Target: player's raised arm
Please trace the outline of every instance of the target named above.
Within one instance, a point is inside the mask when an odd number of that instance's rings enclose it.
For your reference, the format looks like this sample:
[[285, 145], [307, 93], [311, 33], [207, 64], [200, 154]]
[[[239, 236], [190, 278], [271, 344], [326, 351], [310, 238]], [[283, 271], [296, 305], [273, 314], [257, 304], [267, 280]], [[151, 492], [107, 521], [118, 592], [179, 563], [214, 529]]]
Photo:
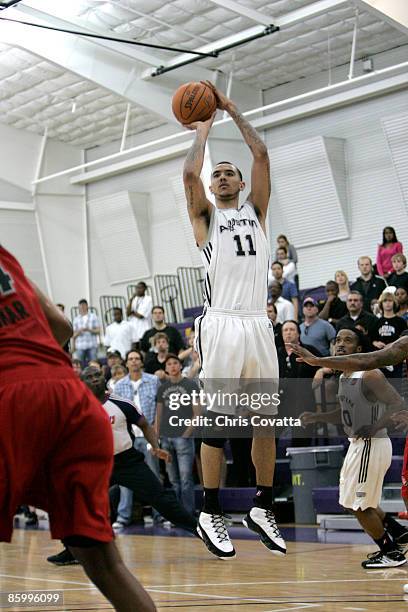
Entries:
[[71, 338], [73, 331], [71, 323], [69, 321], [62, 313], [41, 291], [37, 286], [37, 285], [30, 280], [30, 282], [39, 300], [42, 309], [50, 327], [53, 335], [57, 342], [62, 346]]
[[369, 353], [358, 353], [350, 355], [331, 357], [316, 357], [299, 345], [289, 344], [289, 345], [301, 360], [311, 365], [323, 367], [328, 367], [334, 370], [348, 370], [352, 371], [369, 370], [383, 367], [389, 365], [396, 365], [405, 360], [408, 356], [408, 336], [403, 336], [391, 344], [380, 350]]
[[236, 124], [240, 131], [253, 156], [253, 161], [251, 173], [251, 184], [250, 193], [248, 199], [254, 206], [261, 222], [263, 226], [266, 217], [270, 196], [271, 189], [270, 174], [270, 163], [267, 148], [265, 144], [255, 128], [248, 122], [238, 109], [234, 102], [228, 98], [211, 83], [207, 81], [206, 82], [212, 89], [217, 101], [217, 107], [227, 112]]
[[211, 214], [212, 206], [211, 202], [207, 199], [202, 181], [200, 177], [203, 165], [206, 145], [209, 133], [215, 117], [215, 112], [209, 120], [202, 122], [197, 122], [184, 126], [189, 129], [195, 129], [196, 133], [195, 139], [187, 154], [184, 165], [183, 174], [183, 179], [190, 221], [193, 227], [194, 234], [197, 244], [200, 246], [206, 241]]

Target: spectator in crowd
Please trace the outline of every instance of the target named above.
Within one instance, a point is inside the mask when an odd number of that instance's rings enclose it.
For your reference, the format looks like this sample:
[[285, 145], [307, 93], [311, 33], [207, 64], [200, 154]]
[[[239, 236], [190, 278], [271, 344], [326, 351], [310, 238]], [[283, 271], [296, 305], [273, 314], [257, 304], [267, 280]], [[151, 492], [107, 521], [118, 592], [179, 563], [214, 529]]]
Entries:
[[141, 350], [146, 353], [151, 350], [155, 350], [152, 345], [153, 337], [159, 331], [164, 333], [167, 335], [169, 342], [169, 352], [178, 355], [180, 351], [184, 348], [183, 340], [179, 331], [175, 327], [168, 325], [165, 321], [165, 317], [164, 308], [161, 306], [153, 306], [152, 313], [153, 327], [145, 332], [141, 340]]
[[283, 342], [281, 332], [282, 324], [277, 321], [277, 311], [276, 307], [273, 303], [268, 301], [267, 306], [267, 317], [272, 323], [274, 331], [275, 339], [275, 344], [276, 348], [283, 345]]
[[[137, 350], [131, 350], [126, 357], [126, 366], [128, 370], [129, 374], [117, 382], [114, 388], [115, 395], [132, 401], [143, 414], [150, 425], [154, 425], [156, 414], [156, 406], [157, 394], [160, 382], [156, 376], [143, 372], [143, 357], [141, 352]], [[121, 493], [120, 502], [118, 508], [118, 515], [116, 521], [113, 525], [114, 529], [120, 529], [129, 524], [130, 524], [132, 515], [133, 495], [129, 489], [121, 487]], [[146, 462], [155, 475], [160, 479], [160, 472], [158, 459], [154, 457], [148, 452], [146, 440], [143, 437], [140, 429], [134, 430], [135, 437], [134, 447], [145, 455]], [[160, 518], [158, 514], [153, 511], [153, 520], [160, 523]]]
[[129, 323], [132, 325], [133, 333], [133, 342], [138, 343], [141, 339], [146, 331], [151, 328], [151, 319], [152, 307], [153, 305], [151, 296], [146, 294], [147, 286], [143, 281], [137, 283], [135, 292], [130, 299], [127, 308], [127, 314]]
[[293, 261], [289, 261], [288, 254], [286, 247], [280, 247], [276, 250], [277, 256], [277, 260], [282, 264], [283, 268], [283, 278], [294, 283], [297, 275], [297, 270], [296, 265]]
[[272, 281], [269, 290], [269, 298], [268, 302], [274, 305], [277, 311], [277, 322], [282, 323], [286, 320], [294, 318], [294, 308], [292, 303], [285, 299], [281, 296], [282, 292], [282, 288], [281, 284], [277, 281]]
[[121, 307], [115, 307], [113, 310], [113, 316], [114, 320], [111, 324], [107, 326], [104, 340], [104, 344], [110, 352], [114, 351], [118, 351], [123, 359], [124, 359], [131, 348], [134, 334], [132, 324], [123, 319], [123, 313]]
[[381, 311], [379, 305], [379, 301], [377, 298], [373, 298], [375, 299], [371, 300], [370, 307], [370, 312], [376, 316], [378, 318], [382, 316], [381, 313]]
[[278, 256], [278, 248], [283, 247], [286, 249], [288, 260], [293, 262], [296, 266], [298, 259], [297, 252], [294, 246], [290, 244], [286, 236], [281, 233], [277, 238], [277, 248], [275, 252], [275, 259], [279, 259]]
[[[288, 320], [283, 323], [282, 328], [283, 345], [277, 349], [279, 366], [280, 388], [280, 395], [281, 403], [279, 412], [280, 416], [298, 418], [300, 414], [304, 411], [304, 406], [314, 406], [314, 399], [311, 382], [315, 373], [317, 368], [296, 360], [296, 355], [286, 343], [294, 343], [307, 347], [309, 351], [316, 355], [321, 355], [313, 346], [302, 343], [300, 327], [297, 321], [293, 320]], [[302, 445], [306, 441], [303, 439], [300, 441], [291, 440], [296, 445]], [[301, 432], [304, 438], [306, 438], [309, 432]], [[310, 379], [310, 385], [308, 380], [304, 379]]]
[[111, 378], [112, 374], [111, 373], [111, 369], [116, 365], [123, 365], [124, 361], [122, 359], [121, 353], [116, 350], [112, 350], [108, 349], [106, 354], [106, 358], [107, 362], [103, 369], [104, 369], [105, 380], [107, 381]]
[[[407, 322], [401, 317], [397, 316], [399, 305], [397, 299], [393, 293], [384, 290], [378, 301], [382, 316], [377, 321], [377, 330], [373, 342], [373, 346], [377, 349], [381, 349], [399, 338], [403, 331], [407, 330]], [[389, 366], [383, 369], [384, 374], [389, 378], [402, 378], [402, 363], [394, 366]]]
[[102, 371], [102, 367], [100, 361], [96, 359], [92, 360], [91, 359], [88, 363], [88, 366], [91, 367], [95, 368], [101, 371]]
[[372, 260], [367, 256], [363, 256], [358, 259], [358, 266], [361, 274], [351, 286], [351, 291], [357, 291], [363, 296], [363, 307], [365, 311], [370, 311], [371, 300], [379, 297], [386, 287], [384, 279], [379, 276], [373, 274]]
[[73, 358], [72, 361], [72, 366], [75, 373], [76, 374], [79, 376], [81, 375], [82, 369], [82, 365], [80, 360], [76, 358]]
[[383, 229], [383, 243], [378, 245], [376, 262], [378, 274], [386, 279], [393, 272], [392, 257], [394, 254], [403, 252], [403, 245], [398, 240], [394, 228], [388, 226]]
[[275, 261], [272, 265], [268, 275], [269, 284], [274, 280], [278, 281], [282, 286], [282, 297], [292, 303], [294, 307], [294, 319], [297, 320], [299, 312], [299, 306], [298, 291], [297, 287], [295, 283], [288, 280], [283, 277], [283, 266], [281, 262]]
[[348, 313], [337, 322], [336, 329], [338, 331], [343, 328], [354, 329], [357, 325], [361, 325], [367, 331], [368, 341], [372, 344], [377, 331], [377, 317], [363, 309], [363, 298], [360, 292], [352, 290], [349, 295], [347, 301], [347, 307]]
[[319, 302], [320, 313], [319, 314], [319, 318], [327, 321], [335, 327], [339, 319], [347, 314], [347, 308], [345, 303], [339, 299], [339, 287], [336, 281], [328, 281], [325, 288], [326, 292], [326, 301]]
[[[184, 421], [200, 414], [199, 406], [194, 404], [191, 398], [192, 391], [199, 393], [199, 387], [197, 383], [182, 376], [182, 363], [178, 356], [170, 354], [166, 356], [165, 365], [168, 379], [160, 385], [157, 398], [156, 432], [161, 441], [161, 447], [171, 453], [172, 461], [166, 464], [168, 476], [179, 500], [189, 513], [193, 513], [195, 508], [193, 470], [195, 450], [194, 441], [194, 426], [185, 426]], [[190, 402], [184, 401], [178, 405], [176, 411], [172, 405], [173, 398], [182, 396], [190, 396]], [[178, 424], [170, 424], [170, 417], [177, 417]]]
[[[70, 341], [68, 340], [62, 347], [63, 349], [66, 353], [70, 353]], [[59, 310], [65, 315], [65, 305], [61, 303], [57, 303], [56, 305]]]
[[348, 276], [345, 271], [341, 270], [337, 270], [335, 274], [334, 279], [337, 283], [339, 287], [339, 296], [338, 294], [339, 299], [346, 303], [347, 299], [350, 292], [350, 288], [349, 283]]
[[100, 324], [97, 315], [89, 310], [87, 300], [81, 299], [78, 304], [79, 314], [74, 318], [73, 325], [74, 332], [73, 337], [76, 355], [80, 360], [84, 368], [90, 360], [96, 359], [97, 348], [98, 344], [98, 336], [100, 332]]
[[108, 381], [107, 383], [107, 387], [109, 391], [113, 391], [114, 387], [116, 383], [127, 375], [127, 370], [125, 366], [120, 364], [116, 364], [118, 365], [114, 365], [111, 369], [111, 377]]
[[328, 322], [319, 318], [318, 314], [319, 312], [318, 305], [315, 299], [311, 297], [305, 297], [303, 304], [303, 309], [304, 321], [300, 326], [301, 334], [300, 338], [303, 344], [306, 344], [313, 347], [323, 356], [328, 356], [330, 353], [330, 345], [336, 334], [332, 325]]
[[400, 287], [395, 291], [395, 296], [399, 305], [398, 316], [402, 317], [406, 321], [408, 321], [408, 291], [404, 288]]
[[154, 374], [162, 381], [166, 379], [166, 374], [165, 370], [167, 357], [169, 353], [169, 341], [167, 335], [162, 332], [158, 332], [153, 337], [154, 352], [149, 352], [146, 357], [144, 371], [149, 374]]
[[389, 286], [393, 286], [397, 288], [402, 287], [408, 291], [408, 273], [406, 270], [407, 261], [405, 255], [401, 253], [398, 253], [393, 255], [391, 259], [392, 263], [393, 269], [390, 275], [387, 280]]
[[199, 356], [197, 351], [195, 349], [195, 331], [191, 330], [188, 336], [187, 341], [187, 348], [180, 351], [178, 356], [182, 363], [183, 368], [182, 371], [182, 375], [189, 379], [195, 380], [198, 379], [200, 368]]

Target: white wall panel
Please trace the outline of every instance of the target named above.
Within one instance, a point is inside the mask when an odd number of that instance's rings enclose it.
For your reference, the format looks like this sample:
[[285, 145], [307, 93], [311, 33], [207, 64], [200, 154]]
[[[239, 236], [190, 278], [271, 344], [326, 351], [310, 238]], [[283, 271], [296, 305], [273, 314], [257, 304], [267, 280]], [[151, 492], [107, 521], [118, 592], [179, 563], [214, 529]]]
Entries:
[[382, 120], [382, 124], [385, 136], [387, 141], [398, 182], [401, 190], [401, 194], [408, 212], [408, 113], [403, 113], [393, 116], [387, 117]]

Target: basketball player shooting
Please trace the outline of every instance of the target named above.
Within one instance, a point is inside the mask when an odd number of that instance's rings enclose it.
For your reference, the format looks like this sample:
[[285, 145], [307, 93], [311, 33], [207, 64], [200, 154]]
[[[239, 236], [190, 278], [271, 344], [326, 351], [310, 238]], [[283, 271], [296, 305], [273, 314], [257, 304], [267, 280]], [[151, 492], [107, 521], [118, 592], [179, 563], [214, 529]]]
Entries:
[[83, 566], [88, 576], [119, 612], [154, 612], [156, 608], [150, 597], [125, 566], [113, 541], [113, 534], [109, 519], [108, 489], [113, 459], [113, 436], [108, 416], [98, 401], [75, 375], [69, 357], [61, 348], [72, 334], [72, 327], [61, 312], [28, 280], [16, 259], [0, 246], [0, 538], [0, 542], [10, 542], [13, 529], [13, 517], [19, 505], [30, 504], [48, 511], [52, 537], [63, 541]]
[[[212, 171], [210, 190], [215, 199], [215, 206], [207, 199], [201, 177], [206, 143], [215, 115], [206, 121], [192, 123], [185, 127], [196, 131], [195, 139], [186, 157], [183, 176], [189, 216], [206, 273], [204, 290], [205, 304], [203, 315], [196, 320], [196, 341], [201, 364], [201, 377], [205, 382], [217, 379], [235, 379], [278, 380], [278, 368], [273, 329], [266, 315], [267, 283], [269, 248], [265, 233], [266, 217], [270, 195], [270, 172], [267, 148], [254, 128], [247, 122], [234, 103], [207, 81], [215, 96], [218, 108], [227, 112], [238, 127], [253, 156], [250, 193], [244, 204], [239, 204], [239, 197], [245, 186], [240, 170], [232, 163], [223, 161], [216, 164]], [[219, 500], [219, 491], [224, 439], [205, 437], [201, 449], [204, 486], [204, 505], [199, 517], [197, 530], [211, 552], [223, 560], [235, 557], [235, 551], [228, 534]], [[257, 490], [253, 506], [244, 519], [244, 524], [259, 535], [262, 543], [275, 554], [286, 554], [286, 546], [278, 528], [272, 510], [272, 486], [276, 454], [274, 435], [262, 436], [255, 433], [252, 442], [252, 458], [256, 471]], [[270, 405], [257, 413], [275, 415], [277, 407]], [[214, 409], [218, 414], [230, 414], [229, 407], [217, 405]]]

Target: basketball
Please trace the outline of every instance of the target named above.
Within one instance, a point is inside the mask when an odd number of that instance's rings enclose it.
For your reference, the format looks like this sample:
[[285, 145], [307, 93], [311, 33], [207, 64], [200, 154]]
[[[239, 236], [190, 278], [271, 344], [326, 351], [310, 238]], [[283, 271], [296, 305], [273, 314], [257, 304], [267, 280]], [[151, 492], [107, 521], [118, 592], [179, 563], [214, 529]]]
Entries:
[[172, 98], [172, 109], [175, 116], [180, 123], [185, 124], [189, 124], [198, 121], [205, 121], [211, 117], [217, 107], [216, 99], [210, 87], [204, 83], [200, 82], [189, 82], [179, 87]]

